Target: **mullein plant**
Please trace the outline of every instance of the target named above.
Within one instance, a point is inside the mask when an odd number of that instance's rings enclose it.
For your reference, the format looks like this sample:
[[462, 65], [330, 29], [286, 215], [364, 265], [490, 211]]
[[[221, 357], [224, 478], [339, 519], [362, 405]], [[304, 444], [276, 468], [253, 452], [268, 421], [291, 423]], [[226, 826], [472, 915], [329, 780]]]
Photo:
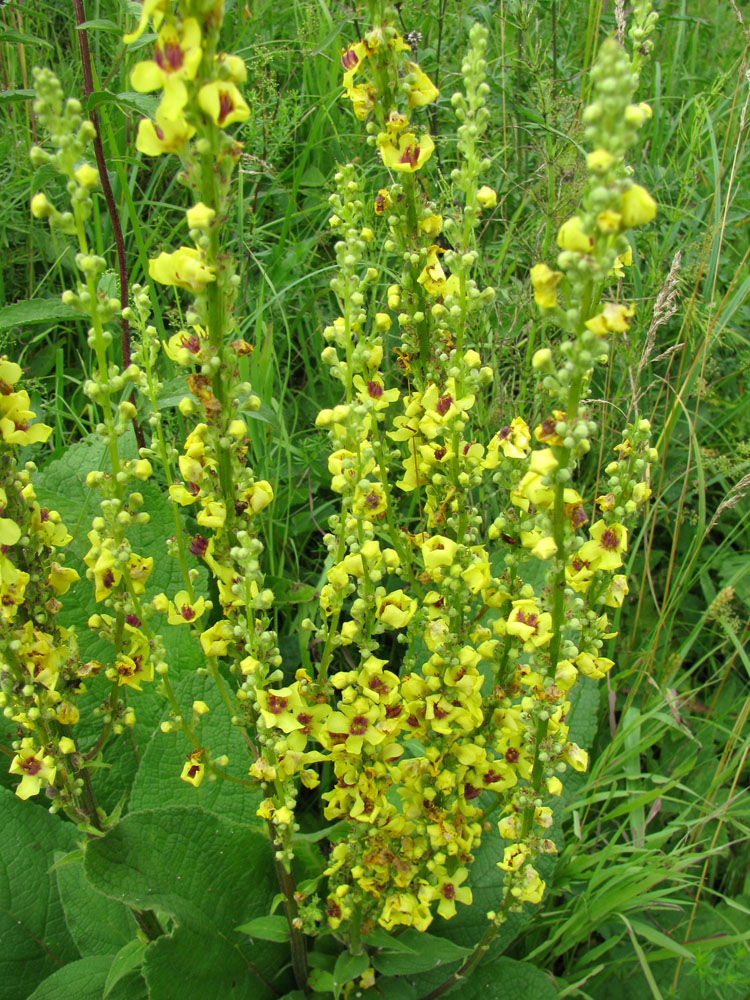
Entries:
[[[330, 440], [331, 489], [341, 500], [324, 540], [329, 556], [304, 666], [292, 677], [284, 674], [262, 569], [262, 517], [274, 492], [247, 464], [247, 417], [260, 403], [239, 372], [251, 346], [239, 337], [233, 310], [238, 277], [221, 240], [241, 148], [230, 129], [248, 117], [243, 60], [219, 49], [222, 0], [145, 0], [132, 43], [153, 23], [155, 51], [132, 70], [133, 88], [162, 95], [153, 119], [140, 122], [135, 146], [147, 157], [175, 154], [192, 197], [185, 244], [150, 261], [150, 277], [184, 299], [184, 326], [160, 343], [145, 287], [133, 286], [126, 317], [138, 333], [131, 364], [122, 371], [110, 357], [119, 303], [99, 291], [104, 260], [91, 252], [88, 226], [99, 175], [87, 159], [93, 129], [49, 72], [38, 71], [36, 112], [54, 150], [33, 149], [35, 163], [49, 163], [65, 177], [71, 206], [61, 211], [39, 192], [31, 212], [74, 239], [79, 280], [63, 300], [89, 318], [95, 368], [84, 389], [99, 410], [104, 466], [86, 479], [100, 499], [84, 562], [99, 606], [88, 626], [111, 645], [110, 661], [81, 663], [74, 634], [54, 621], [76, 572], [64, 565], [68, 535], [58, 516], [35, 503], [32, 465], [18, 466], [16, 446], [44, 442], [50, 430], [34, 422], [16, 363], [0, 361], [3, 707], [20, 730], [10, 771], [21, 776], [18, 795], [45, 794], [85, 829], [96, 833], [111, 822], [96, 806], [89, 778], [111, 736], [134, 724], [139, 690], [153, 681], [172, 709], [163, 731], [182, 731], [190, 751], [179, 778], [196, 787], [207, 777], [261, 793], [258, 814], [267, 826], [286, 912], [296, 983], [306, 985], [305, 935], [332, 933], [358, 954], [375, 926], [428, 928], [436, 913], [447, 919], [472, 902], [471, 865], [493, 812], [507, 846], [496, 860], [505, 881], [485, 934], [456, 977], [473, 969], [509, 912], [541, 901], [545, 888], [536, 861], [557, 849], [549, 834], [565, 771], [587, 769], [587, 753], [567, 738], [570, 694], [579, 677], [602, 678], [614, 665], [601, 651], [614, 634], [609, 619], [628, 593], [623, 567], [630, 524], [648, 498], [649, 428], [646, 420], [625, 427], [600, 495], [585, 497], [575, 486], [597, 430], [587, 393], [594, 371], [627, 329], [634, 311], [612, 287], [633, 256], [626, 233], [654, 218], [655, 203], [626, 165], [626, 153], [651, 111], [632, 102], [638, 69], [615, 41], [605, 41], [593, 72], [593, 100], [585, 112], [588, 178], [580, 210], [559, 228], [559, 257], [533, 266], [530, 279], [541, 315], [563, 335], [534, 354], [543, 420], [531, 427], [521, 413], [490, 434], [476, 420], [479, 399], [495, 376], [477, 351], [495, 292], [477, 280], [479, 222], [498, 202], [480, 146], [488, 121], [484, 28], [475, 25], [462, 69], [464, 89], [451, 98], [457, 122], [456, 160], [447, 194], [433, 200], [429, 191], [437, 157], [425, 110], [440, 95], [395, 27], [396, 11], [381, 0], [369, 0], [370, 31], [341, 53], [343, 90], [378, 159], [382, 185], [373, 198], [350, 163], [337, 169], [331, 202], [337, 271], [330, 285], [339, 309], [326, 330], [322, 360], [341, 387], [341, 402], [316, 418]], [[246, 763], [199, 739], [206, 703], [178, 704], [171, 681], [171, 635], [188, 629], [248, 750]], [[169, 552], [182, 568], [179, 592], [155, 593], [149, 581], [155, 555], [133, 551], [128, 531], [148, 520], [141, 484], [152, 479], [160, 465], [175, 517]], [[292, 875], [299, 787], [321, 790], [323, 816], [339, 833], [310, 895], [297, 889]], [[185, 370], [187, 390], [179, 408], [191, 431], [177, 450], [157, 408], [161, 352]], [[97, 672], [110, 681], [100, 737], [84, 749], [76, 739], [77, 696]], [[129, 397], [137, 391], [152, 439], [134, 458], [122, 457], [136, 411]], [[386, 286], [369, 253], [381, 241], [396, 279]], [[201, 565], [212, 576], [217, 602], [200, 590]], [[647, 34], [654, 25], [642, 3], [637, 29]]]

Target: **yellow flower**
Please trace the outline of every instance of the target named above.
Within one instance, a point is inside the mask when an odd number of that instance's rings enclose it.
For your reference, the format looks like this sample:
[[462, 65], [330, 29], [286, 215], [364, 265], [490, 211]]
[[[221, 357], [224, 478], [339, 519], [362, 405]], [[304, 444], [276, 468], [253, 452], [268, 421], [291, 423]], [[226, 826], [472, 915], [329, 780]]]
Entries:
[[229, 621], [223, 619], [218, 621], [212, 626], [201, 634], [200, 639], [202, 649], [206, 656], [222, 656], [226, 654], [229, 644], [232, 639], [233, 635], [232, 627]]
[[180, 113], [185, 106], [188, 96], [185, 82], [194, 79], [202, 58], [201, 39], [201, 30], [197, 20], [191, 17], [183, 22], [181, 35], [173, 23], [166, 24], [159, 33], [155, 46], [153, 59], [136, 64], [131, 73], [131, 83], [135, 90], [142, 93], [163, 89], [164, 93], [160, 106], [165, 116], [172, 118]]
[[578, 772], [582, 773], [586, 771], [588, 767], [588, 756], [587, 752], [574, 743], [570, 742], [565, 745], [561, 758]]
[[14, 758], [9, 769], [9, 773], [22, 775], [22, 779], [15, 791], [16, 796], [24, 800], [35, 795], [40, 791], [42, 784], [52, 785], [55, 779], [56, 771], [53, 757], [45, 755], [43, 748], [36, 748], [32, 736], [22, 739], [21, 748]]
[[481, 208], [486, 209], [490, 209], [496, 207], [497, 203], [497, 195], [494, 189], [484, 184], [477, 192], [477, 200]]
[[172, 625], [191, 624], [199, 619], [205, 611], [206, 606], [204, 598], [200, 596], [195, 600], [191, 602], [189, 595], [184, 589], [176, 594], [173, 602], [168, 601], [168, 624]]
[[623, 254], [617, 256], [612, 270], [608, 276], [615, 276], [619, 278], [625, 277], [623, 267], [632, 265], [633, 259], [632, 247], [628, 246], [626, 250]]
[[98, 186], [99, 182], [99, 174], [96, 168], [87, 163], [83, 163], [75, 172], [74, 177], [80, 186], [86, 188], [93, 188]]
[[444, 253], [444, 249], [434, 244], [429, 247], [426, 264], [416, 281], [424, 287], [425, 291], [434, 296], [444, 296], [447, 282], [445, 273], [440, 263], [439, 254]]
[[513, 610], [508, 618], [506, 623], [507, 633], [521, 639], [525, 651], [530, 652], [535, 648], [545, 644], [552, 639], [552, 615], [547, 612], [540, 612], [536, 602], [532, 599], [520, 599], [513, 602]]
[[557, 307], [557, 296], [556, 287], [563, 276], [562, 272], [552, 271], [545, 263], [540, 263], [531, 268], [530, 275], [536, 304], [542, 309], [551, 309]]
[[118, 686], [127, 685], [137, 691], [141, 690], [140, 681], [153, 682], [153, 664], [149, 658], [141, 652], [131, 649], [132, 655], [121, 653], [115, 662], [114, 666], [107, 669], [106, 674], [107, 678], [112, 681], [117, 681]]
[[136, 140], [136, 150], [148, 156], [158, 156], [164, 153], [177, 153], [181, 151], [187, 142], [195, 133], [195, 127], [189, 124], [181, 113], [174, 116], [167, 116], [161, 106], [156, 110], [155, 121], [148, 119], [142, 119], [139, 124]]
[[582, 219], [578, 216], [574, 216], [569, 219], [560, 227], [557, 238], [558, 246], [562, 249], [568, 251], [582, 253], [589, 253], [593, 246], [593, 241], [590, 235], [584, 231]]
[[629, 591], [627, 577], [623, 575], [615, 575], [610, 582], [604, 601], [605, 605], [612, 607], [621, 607], [625, 597]]
[[6, 443], [23, 446], [45, 442], [52, 432], [52, 428], [42, 423], [32, 424], [29, 422], [35, 417], [35, 413], [29, 408], [30, 399], [28, 394], [24, 389], [7, 395], [0, 395], [0, 434]]
[[615, 162], [615, 157], [606, 150], [600, 148], [590, 152], [587, 156], [587, 166], [590, 171], [596, 174], [602, 174], [607, 172]]
[[362, 377], [358, 375], [353, 377], [353, 385], [357, 390], [357, 394], [362, 403], [376, 412], [386, 409], [390, 403], [399, 399], [399, 388], [385, 389], [382, 377], [377, 374], [373, 374], [366, 383]]
[[172, 253], [162, 252], [157, 258], [149, 260], [149, 275], [153, 280], [166, 285], [173, 285], [197, 293], [202, 292], [207, 284], [215, 280], [215, 274], [213, 268], [205, 264], [202, 252], [197, 249], [182, 247]]
[[419, 107], [427, 105], [435, 101], [439, 95], [439, 91], [429, 78], [421, 69], [418, 64], [411, 62], [406, 62], [406, 68], [409, 73], [415, 75], [416, 78], [414, 82], [410, 84], [410, 91], [408, 97], [408, 103], [411, 108]]
[[372, 110], [374, 108], [377, 95], [375, 88], [371, 84], [366, 83], [354, 85], [351, 81], [351, 74], [345, 74], [344, 81], [347, 96], [352, 103], [354, 114], [359, 120], [364, 121]]
[[529, 857], [530, 851], [527, 845], [523, 843], [516, 843], [508, 846], [504, 849], [504, 854], [503, 861], [497, 863], [497, 867], [507, 872], [517, 872], [523, 867]]
[[205, 765], [203, 761], [204, 750], [200, 748], [191, 752], [188, 756], [180, 775], [181, 780], [192, 785], [197, 788], [201, 783], [204, 777], [205, 771]]
[[522, 418], [517, 417], [512, 420], [510, 424], [503, 427], [494, 435], [488, 446], [487, 455], [483, 464], [486, 469], [491, 470], [497, 467], [499, 463], [499, 454], [500, 450], [505, 457], [515, 459], [525, 458], [529, 454], [530, 434], [528, 426]]
[[439, 235], [442, 230], [443, 224], [443, 219], [442, 215], [436, 214], [431, 214], [418, 222], [418, 229], [427, 236], [433, 238]]
[[628, 317], [634, 315], [635, 311], [634, 307], [622, 304], [608, 303], [599, 314], [586, 321], [585, 326], [590, 330], [600, 336], [604, 336], [610, 332], [619, 333], [626, 332], [629, 328]]
[[440, 580], [443, 575], [439, 572], [441, 568], [452, 566], [459, 547], [455, 541], [445, 536], [435, 535], [424, 542], [420, 548], [426, 571], [434, 578], [437, 570], [437, 575]]
[[530, 865], [526, 865], [522, 873], [521, 884], [512, 886], [511, 893], [517, 901], [537, 904], [541, 902], [546, 887], [546, 883], [542, 880], [536, 870]]
[[622, 223], [625, 228], [647, 224], [655, 217], [657, 205], [655, 201], [646, 189], [639, 185], [634, 184], [623, 193], [621, 205]]
[[130, 44], [138, 39], [144, 32], [148, 23], [149, 16], [152, 18], [154, 29], [158, 29], [164, 17], [165, 12], [169, 4], [169, 0], [143, 0], [139, 24], [134, 32], [127, 34], [123, 37], [124, 44]]
[[410, 622], [416, 612], [418, 604], [416, 598], [411, 598], [400, 589], [391, 592], [386, 595], [384, 591], [378, 601], [376, 616], [380, 621], [392, 628], [402, 628]]
[[416, 172], [428, 161], [434, 150], [434, 142], [428, 134], [424, 134], [418, 141], [413, 133], [405, 132], [399, 136], [397, 146], [386, 133], [378, 137], [378, 147], [381, 152], [384, 165], [388, 168], [398, 172]]
[[223, 128], [234, 123], [247, 120], [250, 114], [250, 110], [235, 84], [230, 81], [215, 81], [201, 87], [198, 96], [198, 102], [201, 108], [219, 127]]
[[577, 552], [577, 559], [589, 562], [592, 568], [596, 570], [611, 571], [620, 567], [623, 563], [621, 553], [627, 551], [627, 529], [615, 521], [608, 525], [604, 520], [599, 520], [593, 524], [589, 530], [590, 538]]

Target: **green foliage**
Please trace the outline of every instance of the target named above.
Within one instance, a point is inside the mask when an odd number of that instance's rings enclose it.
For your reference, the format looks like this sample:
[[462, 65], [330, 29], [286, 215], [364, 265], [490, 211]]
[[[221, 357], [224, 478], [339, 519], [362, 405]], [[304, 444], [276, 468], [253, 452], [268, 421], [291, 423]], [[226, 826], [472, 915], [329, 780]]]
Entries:
[[76, 839], [75, 828], [35, 807], [29, 808], [6, 789], [0, 787], [0, 836], [2, 840], [2, 878], [0, 882], [0, 923], [3, 945], [0, 955], [0, 997], [5, 1000], [28, 996], [43, 979], [78, 957], [76, 946], [65, 921], [63, 908], [54, 875], [48, 875], [56, 849], [72, 849]]

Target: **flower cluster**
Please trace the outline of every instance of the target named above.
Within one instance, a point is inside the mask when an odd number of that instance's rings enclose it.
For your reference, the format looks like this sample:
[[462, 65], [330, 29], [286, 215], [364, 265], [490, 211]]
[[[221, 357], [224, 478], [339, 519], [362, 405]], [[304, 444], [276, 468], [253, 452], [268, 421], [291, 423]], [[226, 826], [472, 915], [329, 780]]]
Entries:
[[[154, 118], [140, 123], [136, 146], [146, 156], [177, 154], [191, 196], [185, 245], [162, 251], [149, 262], [150, 277], [186, 303], [183, 323], [160, 343], [145, 288], [133, 285], [125, 317], [139, 334], [131, 364], [121, 371], [109, 356], [120, 305], [100, 291], [104, 260], [90, 252], [87, 231], [98, 174], [85, 157], [92, 130], [49, 74], [39, 73], [37, 112], [52, 136], [55, 153], [34, 150], [35, 161], [50, 163], [66, 177], [72, 210], [60, 211], [40, 192], [32, 203], [33, 214], [78, 240], [78, 280], [63, 300], [90, 319], [89, 342], [97, 364], [84, 389], [102, 415], [96, 432], [106, 462], [86, 479], [100, 500], [84, 562], [99, 609], [88, 626], [111, 644], [111, 659], [80, 664], [74, 636], [53, 624], [60, 598], [78, 575], [63, 565], [67, 531], [34, 497], [30, 467], [18, 472], [11, 448], [44, 441], [49, 430], [34, 422], [17, 364], [0, 360], [0, 519], [2, 615], [8, 626], [2, 681], [3, 710], [20, 726], [13, 764], [22, 798], [46, 788], [74, 815], [96, 817], [84, 772], [110, 735], [136, 719], [127, 700], [153, 680], [172, 710], [161, 729], [182, 731], [191, 747], [179, 778], [196, 788], [206, 779], [226, 778], [264, 794], [257, 812], [269, 829], [299, 985], [304, 985], [301, 929], [347, 935], [352, 948], [374, 926], [422, 929], [472, 903], [471, 866], [492, 812], [507, 846], [495, 862], [504, 874], [503, 898], [490, 918], [495, 930], [510, 910], [543, 899], [538, 859], [555, 851], [552, 807], [567, 769], [586, 770], [587, 753], [570, 738], [571, 691], [580, 678], [601, 679], [613, 666], [605, 644], [615, 636], [610, 619], [626, 598], [630, 522], [649, 499], [650, 428], [645, 420], [626, 427], [597, 491], [584, 490], [581, 469], [598, 429], [587, 391], [596, 363], [629, 324], [635, 308], [604, 291], [633, 259], [627, 232], [653, 218], [656, 204], [625, 167], [625, 155], [650, 109], [633, 103], [635, 66], [614, 42], [605, 44], [593, 73], [594, 99], [585, 112], [588, 180], [580, 210], [559, 228], [556, 267], [540, 262], [530, 272], [536, 303], [566, 338], [536, 352], [532, 363], [542, 379], [535, 410], [488, 425], [484, 395], [496, 376], [479, 352], [495, 291], [480, 284], [476, 228], [497, 205], [497, 193], [481, 180], [491, 166], [480, 150], [487, 123], [486, 30], [475, 25], [462, 69], [463, 89], [452, 97], [459, 142], [449, 190], [433, 198], [428, 178], [436, 149], [424, 113], [440, 94], [395, 27], [395, 10], [372, 0], [373, 28], [342, 53], [343, 89], [379, 158], [378, 192], [367, 193], [353, 165], [339, 167], [330, 201], [337, 268], [330, 285], [337, 304], [321, 358], [342, 391], [339, 404], [318, 413], [317, 426], [328, 434], [330, 486], [339, 506], [323, 539], [328, 553], [316, 616], [302, 623], [311, 640], [305, 668], [285, 675], [271, 615], [274, 596], [262, 573], [261, 521], [274, 504], [273, 487], [250, 468], [247, 416], [261, 404], [241, 375], [251, 348], [239, 335], [233, 311], [239, 276], [220, 239], [241, 146], [227, 128], [248, 118], [243, 60], [220, 49], [221, 0], [144, 0], [134, 42], [151, 22], [157, 34], [152, 55], [131, 70], [136, 91], [161, 94]], [[187, 631], [253, 757], [247, 773], [228, 775], [229, 758], [200, 741], [197, 730], [210, 707], [200, 700], [185, 714], [170, 685], [170, 649], [175, 630]], [[293, 887], [292, 871], [299, 787], [320, 789], [323, 817], [337, 829], [326, 865], [324, 914]], [[167, 553], [178, 560], [182, 579], [175, 592], [154, 592], [155, 553], [135, 551], [132, 528], [148, 522], [143, 484], [162, 474], [175, 523]], [[64, 731], [78, 720], [75, 696], [95, 672], [110, 680], [104, 731], [84, 755]], [[161, 353], [184, 371], [187, 389], [178, 406], [190, 429], [176, 447], [159, 409]], [[151, 440], [134, 454], [125, 439], [137, 414], [139, 400]], [[370, 247], [381, 240], [391, 284], [370, 260]], [[238, 681], [230, 691], [220, 660]]]
[[80, 763], [75, 740], [70, 735], [80, 716], [76, 701], [85, 687], [74, 634], [55, 622], [62, 598], [79, 576], [75, 570], [65, 565], [65, 549], [71, 539], [58, 513], [38, 504], [32, 481], [33, 463], [19, 469], [16, 448], [46, 441], [52, 428], [35, 421], [27, 391], [19, 387], [21, 367], [2, 356], [0, 367], [0, 615], [3, 627], [0, 631], [0, 702], [5, 716], [17, 727], [10, 772], [20, 778], [15, 792], [22, 800], [45, 791], [54, 809], [63, 808], [79, 821], [86, 812], [80, 808], [81, 784], [75, 772]]

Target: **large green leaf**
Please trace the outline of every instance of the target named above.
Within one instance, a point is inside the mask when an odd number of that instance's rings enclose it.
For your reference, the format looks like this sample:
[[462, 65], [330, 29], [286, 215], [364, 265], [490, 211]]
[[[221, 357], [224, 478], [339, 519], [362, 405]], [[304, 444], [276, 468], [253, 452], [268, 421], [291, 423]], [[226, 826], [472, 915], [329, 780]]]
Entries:
[[501, 957], [485, 967], [480, 966], [462, 986], [449, 994], [452, 1000], [476, 1000], [480, 997], [484, 1000], [557, 1000], [558, 995], [551, 979], [537, 967], [529, 963]]
[[144, 971], [152, 1000], [174, 1000], [175, 970], [186, 971], [180, 987], [181, 1000], [220, 1000], [224, 997], [240, 1000], [262, 1000], [273, 995], [267, 983], [274, 979], [279, 990], [292, 985], [278, 979], [280, 969], [287, 963], [287, 948], [268, 942], [253, 947], [247, 937], [233, 930], [239, 924], [269, 913], [276, 889], [270, 845], [262, 835], [248, 830], [240, 824], [197, 808], [172, 807], [131, 813], [101, 839], [88, 843], [84, 870], [90, 882], [100, 893], [142, 909], [157, 909], [168, 914], [178, 924], [171, 934], [152, 943], [146, 951]]
[[48, 874], [55, 849], [70, 850], [75, 846], [76, 830], [34, 803], [22, 801], [6, 789], [0, 788], [0, 924], [0, 1000], [23, 1000], [45, 977], [79, 956], [66, 926], [55, 877]]
[[92, 955], [70, 963], [44, 980], [30, 996], [28, 1000], [100, 1000], [113, 955]]
[[94, 890], [86, 880], [83, 869], [83, 856], [79, 851], [73, 857], [63, 858], [57, 855], [55, 872], [67, 926], [82, 957], [94, 955], [105, 955], [112, 956], [136, 936], [137, 926], [129, 910], [121, 903], [103, 896]]
[[[205, 780], [197, 789], [179, 779], [187, 754], [192, 748], [182, 733], [176, 732], [166, 735], [157, 727], [141, 758], [141, 764], [133, 785], [130, 802], [131, 810], [171, 806], [199, 806], [242, 824], [261, 828], [261, 821], [256, 818], [256, 810], [262, 798], [262, 793], [222, 780], [213, 782]], [[240, 731], [232, 725], [227, 709], [210, 677], [191, 674], [184, 677], [175, 687], [176, 698], [185, 716], [189, 719], [193, 700], [203, 700], [212, 710], [200, 720], [198, 735], [201, 743], [212, 751], [213, 755], [228, 754], [230, 761], [229, 770], [244, 776], [252, 760]]]

